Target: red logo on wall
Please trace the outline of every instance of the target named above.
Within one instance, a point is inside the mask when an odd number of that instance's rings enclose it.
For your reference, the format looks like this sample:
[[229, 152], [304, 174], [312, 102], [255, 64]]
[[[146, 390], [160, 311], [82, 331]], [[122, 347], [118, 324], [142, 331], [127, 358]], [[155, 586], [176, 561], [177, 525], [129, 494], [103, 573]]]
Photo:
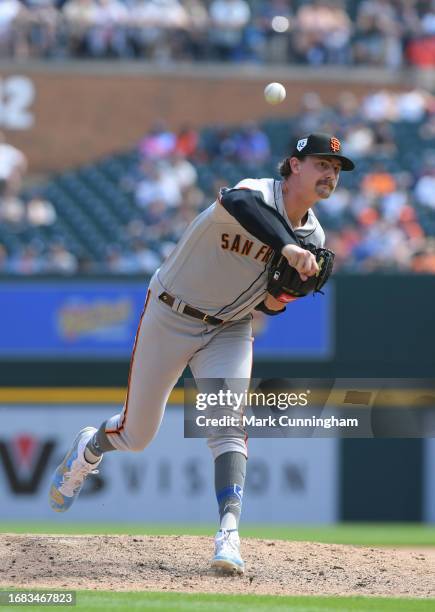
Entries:
[[56, 444], [53, 440], [42, 441], [28, 434], [22, 434], [8, 441], [0, 440], [0, 461], [3, 465], [7, 480], [9, 484], [11, 491], [16, 494], [34, 494], [37, 490], [43, 477]]

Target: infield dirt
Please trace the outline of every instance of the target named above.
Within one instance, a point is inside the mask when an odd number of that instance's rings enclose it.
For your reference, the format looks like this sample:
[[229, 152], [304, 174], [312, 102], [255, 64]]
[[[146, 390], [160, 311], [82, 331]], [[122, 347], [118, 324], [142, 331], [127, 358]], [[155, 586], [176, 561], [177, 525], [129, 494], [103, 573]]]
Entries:
[[125, 591], [166, 591], [238, 594], [315, 595], [366, 595], [420, 597], [435, 597], [435, 553], [434, 549], [422, 550], [369, 548], [344, 545], [251, 539], [242, 539], [242, 552], [246, 565], [244, 577], [215, 575], [210, 568], [214, 538], [191, 536], [88, 536], [34, 535], [0, 534], [0, 587], [35, 588], [39, 587]]

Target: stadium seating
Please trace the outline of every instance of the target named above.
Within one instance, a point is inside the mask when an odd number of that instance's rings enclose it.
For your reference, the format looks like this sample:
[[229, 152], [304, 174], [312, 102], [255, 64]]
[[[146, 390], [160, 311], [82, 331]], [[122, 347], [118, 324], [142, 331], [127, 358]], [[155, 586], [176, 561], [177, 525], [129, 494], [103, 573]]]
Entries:
[[[15, 232], [0, 226], [0, 242], [4, 244], [9, 254], [15, 253], [27, 243], [42, 244], [59, 239], [74, 255], [97, 264], [105, 261], [109, 249], [115, 247], [122, 253], [128, 253], [132, 246], [126, 228], [131, 220], [141, 218], [143, 213], [134, 200], [134, 190], [126, 190], [123, 181], [136, 173], [140, 159], [137, 150], [130, 150], [100, 159], [95, 163], [62, 173], [49, 180], [45, 186], [25, 192], [24, 199], [28, 199], [37, 193], [53, 203], [58, 214], [54, 226], [29, 228]], [[274, 119], [261, 123], [261, 129], [268, 136], [273, 154], [265, 163], [256, 166], [242, 163], [236, 159], [214, 154], [212, 145], [214, 133], [212, 128], [203, 129], [200, 138], [201, 153], [193, 160], [198, 176], [198, 186], [204, 195], [202, 207], [207, 206], [216, 196], [216, 183], [233, 185], [242, 178], [248, 176], [255, 177], [276, 175], [277, 163], [289, 149], [289, 139], [293, 126], [291, 120]], [[393, 174], [405, 170], [414, 174], [418, 178], [423, 153], [433, 145], [431, 140], [425, 141], [418, 136], [418, 126], [414, 123], [399, 122], [392, 125], [398, 153], [393, 157], [382, 154], [359, 158], [356, 173], [342, 173], [341, 184], [356, 194], [360, 188], [361, 179], [373, 169], [373, 162], [381, 161], [386, 171]], [[435, 237], [435, 215], [432, 209], [415, 204], [418, 220], [427, 235]], [[349, 217], [346, 213], [337, 223], [337, 218], [323, 214], [322, 223], [331, 229], [340, 229]], [[148, 237], [148, 247], [158, 252], [160, 247], [159, 238]]]

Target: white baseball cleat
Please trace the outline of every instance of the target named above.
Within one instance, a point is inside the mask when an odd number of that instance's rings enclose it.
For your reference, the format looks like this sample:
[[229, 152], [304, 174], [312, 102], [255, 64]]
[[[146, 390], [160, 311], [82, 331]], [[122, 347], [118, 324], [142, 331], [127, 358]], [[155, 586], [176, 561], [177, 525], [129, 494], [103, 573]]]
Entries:
[[220, 529], [215, 536], [215, 554], [212, 563], [212, 568], [221, 570], [228, 573], [244, 574], [244, 563], [240, 554], [240, 538], [236, 529], [232, 530]]
[[97, 430], [92, 427], [86, 427], [79, 432], [70, 449], [54, 473], [49, 493], [49, 500], [51, 508], [57, 512], [64, 512], [69, 509], [80, 491], [87, 476], [91, 473], [99, 473], [95, 468], [101, 463], [102, 457], [95, 463], [90, 463], [85, 460], [84, 455], [85, 448], [87, 443]]

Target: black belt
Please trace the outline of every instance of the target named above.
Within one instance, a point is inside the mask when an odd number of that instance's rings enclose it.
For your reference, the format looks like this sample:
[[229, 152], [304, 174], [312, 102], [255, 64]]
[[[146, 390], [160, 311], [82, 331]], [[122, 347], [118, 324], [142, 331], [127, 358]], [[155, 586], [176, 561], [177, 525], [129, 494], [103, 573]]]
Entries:
[[[205, 323], [213, 325], [219, 325], [223, 323], [223, 320], [213, 316], [206, 314], [201, 311], [186, 304], [185, 303], [182, 313], [197, 319], [199, 319]], [[157, 297], [162, 301], [170, 307], [174, 304], [175, 298], [167, 292], [163, 292]]]

